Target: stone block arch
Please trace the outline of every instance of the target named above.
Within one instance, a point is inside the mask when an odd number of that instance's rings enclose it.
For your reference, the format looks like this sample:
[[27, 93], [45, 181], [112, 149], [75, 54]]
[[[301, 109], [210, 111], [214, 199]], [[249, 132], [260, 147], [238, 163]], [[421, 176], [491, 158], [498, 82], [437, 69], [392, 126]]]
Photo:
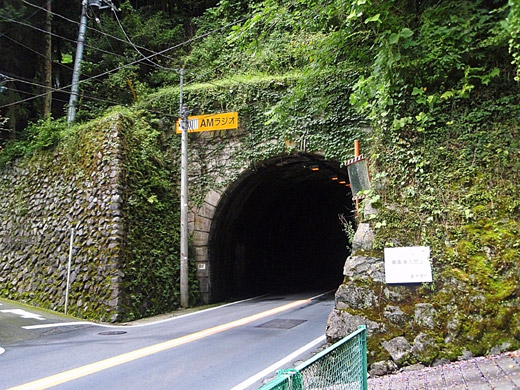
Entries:
[[342, 281], [342, 267], [350, 251], [347, 238], [340, 223], [338, 215], [342, 214], [348, 219], [353, 221], [354, 213], [346, 170], [340, 166], [339, 162], [327, 160], [321, 156], [307, 153], [299, 153], [274, 157], [243, 170], [235, 181], [222, 191], [213, 189], [207, 193], [200, 207], [192, 208], [189, 227], [192, 238], [190, 250], [196, 264], [202, 302], [206, 303], [247, 296], [288, 288], [321, 288], [327, 286], [335, 289]]

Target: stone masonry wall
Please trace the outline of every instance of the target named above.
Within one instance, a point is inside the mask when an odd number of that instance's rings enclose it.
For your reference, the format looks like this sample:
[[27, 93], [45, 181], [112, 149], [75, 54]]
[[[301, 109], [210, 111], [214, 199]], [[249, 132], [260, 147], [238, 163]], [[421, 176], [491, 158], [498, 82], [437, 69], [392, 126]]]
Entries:
[[383, 254], [373, 250], [374, 235], [368, 223], [360, 223], [352, 242], [352, 253], [346, 261], [344, 268], [345, 282], [336, 290], [335, 307], [329, 316], [326, 333], [330, 342], [337, 340], [355, 331], [361, 323], [367, 326], [368, 349], [371, 375], [383, 375], [396, 370], [400, 367], [417, 363], [425, 365], [440, 362], [443, 357], [439, 353], [439, 347], [433, 331], [437, 325], [436, 311], [432, 304], [421, 302], [416, 291], [417, 286], [387, 285], [385, 281]]
[[[329, 316], [326, 330], [327, 340], [332, 343], [357, 330], [359, 325], [367, 325], [367, 349], [371, 375], [384, 375], [405, 366], [414, 366], [419, 367], [442, 364], [452, 360], [468, 359], [474, 355], [472, 350], [485, 348], [485, 353], [490, 354], [500, 353], [518, 346], [518, 335], [520, 331], [520, 321], [509, 320], [505, 331], [486, 324], [481, 316], [478, 322], [475, 313], [467, 312], [462, 303], [457, 300], [457, 295], [464, 290], [465, 286], [453, 279], [446, 280], [444, 285], [436, 295], [426, 293], [423, 286], [416, 284], [386, 284], [383, 253], [373, 249], [374, 233], [368, 223], [361, 223], [358, 227], [352, 243], [352, 253], [344, 264], [344, 281], [335, 293], [335, 307]], [[501, 311], [505, 313], [516, 312], [515, 306], [510, 307], [506, 301]], [[478, 326], [479, 333], [475, 333], [467, 324]], [[485, 297], [476, 295], [471, 298], [485, 301]], [[448, 304], [438, 301], [442, 297]], [[482, 339], [488, 337], [489, 341]]]
[[121, 210], [121, 127], [119, 119], [115, 116], [94, 124], [96, 129], [81, 130], [75, 145], [75, 160], [59, 150], [48, 152], [39, 152], [29, 161], [20, 161], [0, 171], [0, 295], [6, 298], [20, 300], [58, 311], [64, 311], [68, 259], [71, 228], [76, 228], [73, 250], [68, 307], [69, 314], [107, 321], [117, 320], [120, 308], [121, 295], [120, 286], [123, 276], [119, 270], [124, 232]]

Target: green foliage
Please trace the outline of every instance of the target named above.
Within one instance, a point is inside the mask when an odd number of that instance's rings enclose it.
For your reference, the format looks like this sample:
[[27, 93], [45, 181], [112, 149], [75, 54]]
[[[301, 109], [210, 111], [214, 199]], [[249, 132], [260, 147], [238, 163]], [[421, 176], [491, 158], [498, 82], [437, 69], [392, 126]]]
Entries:
[[31, 124], [26, 128], [27, 139], [23, 140], [12, 140], [6, 144], [3, 148], [0, 148], [0, 167], [4, 166], [15, 158], [29, 156], [37, 151], [49, 149], [56, 147], [60, 141], [67, 137], [70, 132], [64, 120], [55, 121], [49, 118], [35, 123]]
[[364, 123], [363, 118], [355, 111], [344, 97], [349, 94], [357, 74], [349, 69], [341, 70], [330, 68], [322, 70], [305, 72], [294, 87], [277, 103], [269, 113], [268, 123], [275, 128], [277, 133], [283, 135], [284, 139], [294, 141], [299, 147], [304, 142], [309, 151], [324, 151], [327, 158], [342, 162], [351, 157], [351, 150], [349, 146], [353, 144], [353, 140], [364, 137], [363, 133]]
[[[422, 245], [431, 246], [434, 271], [434, 283], [421, 293], [451, 320], [451, 313], [444, 308], [455, 304], [465, 317], [452, 343], [459, 348], [469, 348], [479, 354], [487, 353], [490, 348], [505, 341], [515, 346], [519, 343], [501, 336], [515, 332], [509, 320], [518, 304], [518, 262], [513, 254], [517, 253], [519, 228], [517, 216], [519, 208], [517, 197], [520, 166], [513, 156], [518, 154], [520, 101], [518, 84], [514, 82], [507, 54], [507, 40], [502, 23], [504, 11], [500, 9], [490, 11], [479, 3], [467, 4], [457, 11], [454, 3], [444, 2], [442, 8], [432, 7], [425, 11], [424, 23], [418, 26], [411, 37], [416, 42], [406, 50], [401, 50], [399, 61], [382, 73], [380, 68], [356, 86], [351, 101], [377, 123], [372, 168], [386, 174], [373, 182], [381, 199], [381, 207], [373, 222], [376, 232], [376, 247]], [[469, 26], [464, 21], [469, 10], [474, 21]], [[376, 81], [375, 75], [384, 81], [382, 85]], [[445, 9], [451, 10], [447, 19]]]
[[509, 44], [509, 50], [513, 57], [513, 62], [517, 67], [516, 80], [520, 82], [520, 2], [513, 0], [509, 0], [510, 11], [507, 19], [508, 27], [510, 35]]
[[[179, 228], [180, 224], [179, 199], [177, 192], [178, 176], [179, 171], [175, 154], [179, 147], [178, 137], [174, 134], [164, 135], [150, 124], [150, 118], [141, 112], [126, 123], [125, 140], [125, 179], [127, 190], [123, 209], [126, 221], [127, 239], [125, 246], [124, 272], [125, 276], [124, 289], [126, 298], [125, 303], [128, 319], [144, 317], [174, 310], [179, 307]], [[191, 271], [189, 280], [191, 303], [196, 304], [198, 297], [198, 283], [194, 273], [194, 264], [190, 263]]]
[[[190, 158], [192, 200], [199, 205], [210, 189], [224, 188], [245, 168], [271, 157], [300, 150], [324, 153], [327, 158], [343, 161], [351, 157], [352, 139], [361, 139], [373, 173], [373, 189], [367, 196], [380, 212], [370, 217], [376, 233], [376, 251], [388, 246], [429, 245], [432, 249], [435, 283], [418, 291], [419, 298], [430, 299], [440, 311], [455, 303], [466, 318], [458, 323], [459, 343], [440, 353], [453, 358], [466, 344], [480, 353], [501, 339], [493, 329], [514, 334], [508, 323], [518, 317], [518, 271], [520, 191], [519, 139], [520, 88], [517, 82], [520, 59], [520, 7], [518, 1], [406, 1], [338, 0], [258, 1], [222, 0], [193, 22], [198, 29], [190, 51], [181, 49], [168, 57], [156, 56], [153, 61], [173, 68], [185, 63], [188, 72], [185, 98], [194, 114], [239, 111], [240, 130], [230, 133], [193, 134], [190, 138], [196, 146]], [[149, 113], [132, 115], [125, 134], [128, 190], [125, 213], [130, 216], [126, 257], [127, 305], [136, 316], [149, 315], [178, 306], [178, 202], [177, 198], [178, 138], [170, 131], [178, 113], [178, 77], [173, 71], [157, 70], [149, 62], [117, 69], [100, 83], [93, 79], [85, 84], [86, 94], [127, 103], [134, 101], [129, 82], [137, 93], [137, 108]], [[149, 4], [140, 8], [124, 1], [121, 22], [134, 41], [156, 52], [179, 42], [185, 35], [179, 19], [169, 19]], [[111, 42], [114, 56], [89, 53], [85, 61], [85, 74], [94, 75], [141, 56], [127, 44]], [[54, 146], [64, 132], [49, 121], [25, 143], [11, 144], [0, 153], [0, 159]], [[118, 25], [109, 17], [101, 16], [106, 31], [124, 38]], [[79, 118], [91, 118], [105, 102], [81, 112]], [[95, 37], [107, 50], [111, 45], [100, 35]], [[175, 85], [150, 94], [152, 88], [171, 84]], [[457, 286], [456, 295], [447, 291], [450, 283]], [[220, 166], [210, 163], [223, 158], [228, 162]], [[239, 139], [241, 148], [226, 147]], [[450, 314], [445, 310], [440, 314], [449, 320]], [[172, 10], [162, 4], [164, 12]]]
[[[121, 15], [116, 19], [108, 12], [100, 15], [101, 31], [88, 33], [89, 42], [94, 42], [101, 50], [88, 52], [85, 56], [82, 67], [82, 75], [85, 80], [81, 85], [83, 96], [80, 102], [77, 117], [78, 121], [93, 119], [109, 106], [115, 103], [131, 105], [135, 99], [143, 98], [155, 87], [171, 80], [171, 73], [180, 67], [180, 55], [184, 54], [184, 49], [180, 43], [186, 38], [180, 17], [167, 17], [163, 12], [152, 7], [144, 7], [136, 10], [128, 0], [121, 4]], [[115, 36], [119, 40], [109, 39], [103, 32]], [[166, 50], [177, 46], [176, 50]], [[105, 75], [100, 79], [99, 74]]]
[[507, 34], [501, 23], [505, 17], [505, 11], [501, 9], [488, 9], [480, 2], [466, 2], [448, 1], [426, 8], [422, 13], [417, 15], [416, 23], [411, 25], [408, 18], [400, 20], [387, 14], [389, 21], [387, 28], [374, 40], [379, 49], [375, 57], [370, 75], [360, 78], [351, 97], [351, 102], [360, 110], [373, 119], [377, 118], [385, 120], [385, 127], [400, 129], [406, 125], [416, 127], [420, 131], [436, 126], [432, 119], [436, 106], [448, 101], [455, 105], [462, 99], [467, 99], [478, 94], [500, 75], [500, 70], [497, 66], [497, 60], [502, 64], [504, 73], [508, 72], [508, 60], [505, 48], [507, 44]]

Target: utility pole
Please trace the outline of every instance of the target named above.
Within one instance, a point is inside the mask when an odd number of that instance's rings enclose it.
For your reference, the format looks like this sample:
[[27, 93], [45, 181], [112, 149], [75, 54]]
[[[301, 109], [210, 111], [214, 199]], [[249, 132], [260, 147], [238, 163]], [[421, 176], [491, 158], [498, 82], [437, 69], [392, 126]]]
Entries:
[[43, 115], [46, 118], [50, 117], [52, 112], [52, 35], [51, 37], [52, 29], [52, 13], [51, 0], [47, 1], [46, 9], [45, 30], [47, 34], [45, 38], [45, 66], [44, 66], [46, 94], [44, 98], [44, 102]]
[[188, 111], [183, 102], [183, 95], [184, 69], [180, 68], [180, 104], [179, 108], [180, 124], [180, 128], [182, 133], [181, 144], [181, 224], [180, 228], [181, 232], [180, 259], [180, 303], [182, 308], [187, 308], [189, 304], [188, 273], [188, 189], [188, 158], [187, 153], [188, 145]]
[[70, 125], [74, 121], [76, 113], [76, 102], [78, 97], [79, 81], [80, 72], [81, 68], [81, 64], [84, 46], [85, 36], [87, 24], [87, 14], [88, 0], [82, 0], [82, 7], [80, 23], [74, 67], [71, 88], [71, 93], [69, 101], [68, 113], [67, 120], [67, 124]]

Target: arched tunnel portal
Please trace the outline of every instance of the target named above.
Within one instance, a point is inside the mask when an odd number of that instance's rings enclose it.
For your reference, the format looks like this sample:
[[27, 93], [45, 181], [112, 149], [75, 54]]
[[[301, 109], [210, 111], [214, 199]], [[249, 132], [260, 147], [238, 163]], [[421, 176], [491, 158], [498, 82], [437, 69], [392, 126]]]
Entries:
[[207, 204], [204, 218], [195, 219], [195, 234], [198, 226], [206, 225], [206, 232], [199, 232], [199, 240], [194, 241], [198, 255], [196, 259], [203, 301], [212, 302], [272, 292], [289, 292], [337, 288], [343, 280], [342, 271], [343, 265], [350, 252], [348, 240], [339, 216], [343, 216], [353, 222], [354, 216], [351, 193], [345, 168], [341, 168], [338, 162], [325, 160], [316, 155], [299, 154], [274, 158], [256, 165], [254, 170], [247, 170], [212, 204]]

